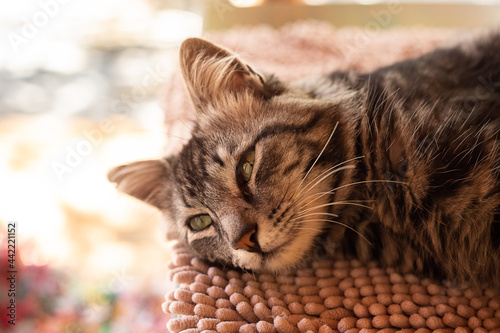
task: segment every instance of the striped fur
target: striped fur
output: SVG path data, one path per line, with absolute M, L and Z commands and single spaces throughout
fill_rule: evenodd
M 179 154 L 163 160 L 144 161 L 114 168 L 108 176 L 123 191 L 157 207 L 166 215 L 170 225 L 197 255 L 210 261 L 257 271 L 281 272 L 297 268 L 324 249 L 329 253 L 338 252 L 357 255 L 362 260 L 377 259 L 404 272 L 424 274 L 479 286 L 500 286 L 500 160 L 498 132 L 500 128 L 500 33 L 487 33 L 449 47 L 366 74 L 336 72 L 329 75 L 286 84 L 273 77 L 260 74 L 226 50 L 200 39 L 187 39 L 181 49 L 181 68 L 197 114 L 197 120 L 190 140 Z M 238 181 L 237 170 L 241 157 L 250 149 L 255 149 L 255 162 L 249 182 Z M 254 230 L 260 251 L 249 251 L 234 246 L 248 230 Z M 209 214 L 214 222 L 209 228 L 194 232 L 188 226 L 189 217 Z

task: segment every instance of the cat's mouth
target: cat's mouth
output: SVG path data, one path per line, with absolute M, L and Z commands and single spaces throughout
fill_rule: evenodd
M 298 236 L 294 238 L 277 245 L 271 247 L 263 246 L 263 250 L 256 252 L 251 252 L 243 250 L 237 251 L 234 256 L 236 266 L 258 272 L 285 273 L 302 266 L 304 264 L 305 260 L 311 253 L 315 243 L 313 239 L 309 239 L 309 237 L 302 237 Z

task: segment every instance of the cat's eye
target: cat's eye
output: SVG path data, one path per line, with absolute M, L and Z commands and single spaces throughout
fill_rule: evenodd
M 241 175 L 245 181 L 248 181 L 252 175 L 253 167 L 255 159 L 255 152 L 252 148 L 252 150 L 247 151 L 242 157 L 238 165 L 238 171 Z
M 211 217 L 208 215 L 203 214 L 205 215 L 200 215 L 193 217 L 189 219 L 189 224 L 192 230 L 195 231 L 199 231 L 204 229 L 211 225 L 212 221 Z

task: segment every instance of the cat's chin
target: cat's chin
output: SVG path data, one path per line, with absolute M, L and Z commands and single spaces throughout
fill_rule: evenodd
M 238 267 L 256 272 L 283 273 L 287 273 L 304 265 L 308 252 L 303 249 L 299 250 L 293 248 L 293 247 L 289 245 L 278 248 L 271 252 L 261 253 L 250 253 L 243 250 L 237 251 L 233 256 L 233 264 Z

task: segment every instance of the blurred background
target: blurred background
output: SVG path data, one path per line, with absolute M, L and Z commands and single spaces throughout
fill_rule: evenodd
M 163 295 L 172 287 L 165 277 L 169 252 L 160 227 L 161 218 L 156 210 L 117 192 L 106 180 L 106 170 L 119 163 L 163 156 L 173 140 L 189 136 L 188 132 L 172 134 L 165 131 L 164 93 L 178 66 L 178 47 L 185 38 L 241 25 L 265 24 L 278 27 L 293 21 L 311 19 L 327 21 L 338 27 L 350 26 L 365 27 L 382 8 L 395 4 L 403 9 L 382 28 L 420 25 L 430 27 L 478 27 L 500 23 L 500 3 L 495 0 L 449 0 L 433 1 L 321 0 L 215 0 L 211 1 L 125 0 L 32 0 L 14 1 L 0 0 L 0 165 L 0 238 L 2 262 L 0 332 L 164 332 L 168 317 L 160 311 Z M 16 326 L 9 324 L 8 308 L 9 272 L 8 240 L 15 236 L 15 258 Z M 8 224 L 16 224 L 15 233 L 8 233 Z

